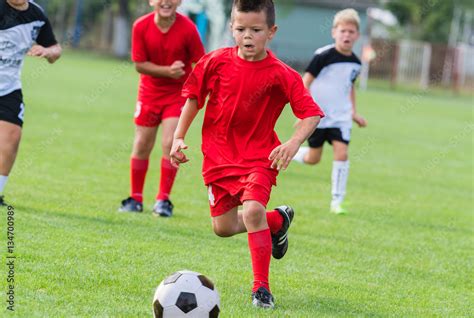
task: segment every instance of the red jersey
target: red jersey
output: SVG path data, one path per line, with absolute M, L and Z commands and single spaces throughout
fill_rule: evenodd
M 325 116 L 304 86 L 300 75 L 278 59 L 269 50 L 267 57 L 260 61 L 250 62 L 238 57 L 238 47 L 221 49 L 205 55 L 196 65 L 183 88 L 183 97 L 197 99 L 198 107 L 202 108 L 208 99 L 202 130 L 203 174 L 205 184 L 209 184 L 216 180 L 229 176 L 245 175 L 257 169 L 273 170 L 276 177 L 277 171 L 271 168 L 271 162 L 268 158 L 272 150 L 281 144 L 274 129 L 276 123 L 285 105 L 289 102 L 296 117 L 301 119 L 313 116 Z
M 179 79 L 174 79 L 162 77 L 156 77 L 140 74 L 139 96 L 139 100 L 146 99 L 160 100 L 160 104 L 171 104 L 176 103 L 176 98 L 181 98 L 181 90 L 184 83 L 191 72 L 193 63 L 197 62 L 204 54 L 204 48 L 200 38 L 196 27 L 190 19 L 178 13 L 176 15 L 176 20 L 167 33 L 163 33 L 157 26 L 154 20 L 155 16 L 155 11 L 138 19 L 134 24 L 132 32 L 132 62 L 146 62 L 148 61 L 161 66 L 169 66 L 178 60 L 182 61 L 185 65 L 184 70 L 187 74 Z

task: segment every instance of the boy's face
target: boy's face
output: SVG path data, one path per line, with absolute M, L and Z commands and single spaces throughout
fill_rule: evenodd
M 156 11 L 161 18 L 169 18 L 175 15 L 177 8 L 181 3 L 181 0 L 149 0 L 150 5 L 154 7 Z
M 356 25 L 352 23 L 339 23 L 336 27 L 332 29 L 332 36 L 335 41 L 336 49 L 345 53 L 351 53 L 353 47 L 355 43 L 359 37 L 359 32 Z
M 27 0 L 7 0 L 8 3 L 16 7 L 19 7 L 24 5 L 29 1 Z
M 266 44 L 272 39 L 276 32 L 278 26 L 268 27 L 266 19 L 266 14 L 264 11 L 256 12 L 241 12 L 234 9 L 233 16 L 233 20 L 231 23 L 232 34 L 235 41 L 239 48 L 239 56 L 244 59 L 250 61 L 257 61 L 266 57 Z

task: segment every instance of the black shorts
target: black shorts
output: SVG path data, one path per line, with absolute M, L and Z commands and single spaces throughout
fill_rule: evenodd
M 345 129 L 337 128 L 317 128 L 314 132 L 308 139 L 308 143 L 311 148 L 317 148 L 322 147 L 325 141 L 329 142 L 331 145 L 334 140 L 342 142 L 348 145 L 350 141 L 350 128 Z
M 9 122 L 16 125 L 22 127 L 23 125 L 24 108 L 22 92 L 21 90 L 16 90 L 4 96 L 0 96 L 0 120 Z

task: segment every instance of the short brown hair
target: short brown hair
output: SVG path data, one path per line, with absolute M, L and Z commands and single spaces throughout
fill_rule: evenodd
M 266 12 L 266 20 L 267 24 L 270 28 L 274 26 L 276 18 L 275 17 L 275 8 L 273 0 L 234 0 L 233 5 L 233 10 L 236 10 L 240 12 L 256 12 L 258 13 L 262 11 Z

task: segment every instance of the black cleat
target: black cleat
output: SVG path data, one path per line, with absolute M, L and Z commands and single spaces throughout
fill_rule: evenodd
M 283 218 L 283 223 L 281 228 L 276 234 L 272 235 L 272 255 L 275 259 L 279 259 L 283 258 L 287 251 L 288 247 L 288 231 L 294 217 L 294 211 L 291 207 L 287 206 L 281 206 L 274 209 L 278 211 Z
M 0 196 L 0 207 L 5 207 L 9 205 L 4 201 L 4 196 Z
M 273 309 L 275 305 L 274 304 L 274 298 L 270 292 L 264 287 L 260 287 L 257 291 L 252 293 L 252 303 L 255 307 L 259 307 L 267 309 Z
M 131 197 L 129 197 L 121 202 L 121 207 L 119 208 L 119 212 L 133 212 L 138 213 L 143 212 L 143 204 L 137 201 Z
M 154 215 L 156 216 L 167 217 L 171 217 L 173 212 L 173 207 L 174 207 L 170 200 L 157 200 L 154 206 L 153 211 Z

